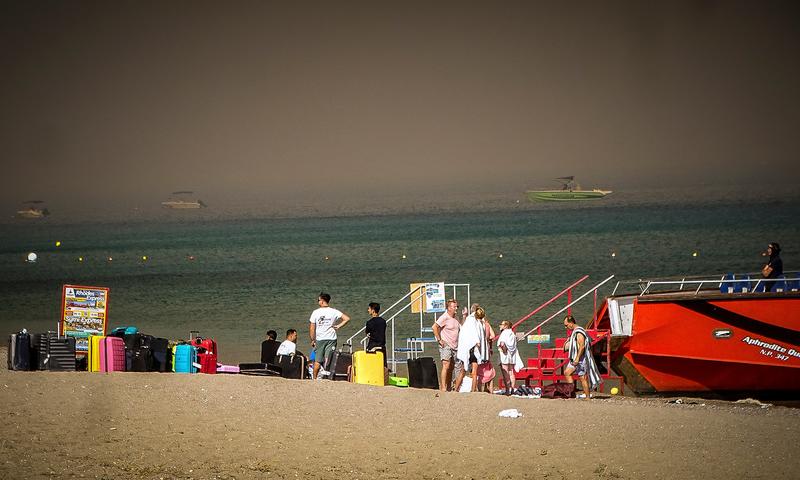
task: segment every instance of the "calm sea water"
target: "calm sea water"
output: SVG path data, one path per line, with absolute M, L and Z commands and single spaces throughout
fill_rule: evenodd
M 367 318 L 366 305 L 373 300 L 387 306 L 408 292 L 410 282 L 439 281 L 470 284 L 471 299 L 484 305 L 492 322 L 518 319 L 584 274 L 590 274 L 590 284 L 613 274 L 620 280 L 758 270 L 763 261 L 759 254 L 770 240 L 781 242 L 786 270 L 797 270 L 800 241 L 800 201 L 798 193 L 707 191 L 616 192 L 601 202 L 565 204 L 531 204 L 503 198 L 413 213 L 371 214 L 331 217 L 258 218 L 257 212 L 215 214 L 213 208 L 196 212 L 166 212 L 124 221 L 111 216 L 100 221 L 59 219 L 55 214 L 44 221 L 7 221 L 0 226 L 0 330 L 10 333 L 24 327 L 33 332 L 54 329 L 59 316 L 61 284 L 70 283 L 110 287 L 109 326 L 136 325 L 145 333 L 177 339 L 186 337 L 191 329 L 218 340 L 222 362 L 256 361 L 265 330 L 272 328 L 281 333 L 292 326 L 301 332 L 299 348 L 308 352 L 307 321 L 321 289 L 333 295 L 332 305 L 350 314 L 354 321 L 339 333 L 342 339 L 354 334 Z M 397 342 L 419 334 L 419 317 L 407 314 L 397 318 Z M 576 310 L 580 321 L 592 315 L 589 304 Z M 37 252 L 37 263 L 25 263 L 27 252 Z M 465 305 L 466 291 L 455 292 Z M 560 331 L 557 321 L 549 331 Z

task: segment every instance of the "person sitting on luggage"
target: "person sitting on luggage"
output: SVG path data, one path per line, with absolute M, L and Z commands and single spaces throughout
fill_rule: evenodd
M 268 364 L 273 364 L 275 361 L 275 357 L 281 344 L 276 341 L 277 333 L 273 330 L 269 330 L 266 335 L 267 339 L 262 342 L 261 349 L 261 363 Z
M 379 351 L 383 353 L 384 373 L 384 383 L 388 384 L 388 367 L 386 349 L 386 340 L 385 336 L 386 330 L 386 322 L 379 314 L 381 308 L 379 303 L 372 302 L 368 306 L 368 313 L 371 318 L 366 322 L 365 331 L 368 336 L 368 341 L 366 347 L 367 352 L 375 353 Z
M 291 355 L 296 353 L 297 330 L 293 329 L 288 329 L 286 333 L 286 338 L 280 345 L 275 355 Z

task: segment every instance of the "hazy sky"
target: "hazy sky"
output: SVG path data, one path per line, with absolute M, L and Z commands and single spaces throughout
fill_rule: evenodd
M 800 2 L 749 1 L 647 2 L 342 2 L 56 1 L 3 1 L 0 5 L 0 148 L 4 170 L 0 183 L 2 201 L 15 203 L 33 197 L 111 201 L 116 198 L 162 198 L 172 190 L 191 189 L 216 195 L 261 193 L 278 196 L 351 196 L 374 191 L 451 190 L 512 191 L 549 184 L 551 177 L 576 174 L 586 187 L 759 182 L 800 183 Z

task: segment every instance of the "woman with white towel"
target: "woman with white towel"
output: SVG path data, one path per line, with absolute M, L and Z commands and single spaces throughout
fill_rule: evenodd
M 518 352 L 516 334 L 513 332 L 511 322 L 504 321 L 500 323 L 501 332 L 498 339 L 498 347 L 500 351 L 500 364 L 502 372 L 506 395 L 511 395 L 514 391 L 516 379 L 515 378 L 515 369 L 520 362 L 520 358 Z

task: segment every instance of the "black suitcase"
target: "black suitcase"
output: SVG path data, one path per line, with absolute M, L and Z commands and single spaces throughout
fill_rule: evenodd
M 21 332 L 11 335 L 9 345 L 9 369 L 25 371 L 30 370 L 30 336 L 28 333 Z
M 280 370 L 280 376 L 284 378 L 293 379 L 301 379 L 305 378 L 306 368 L 305 359 L 299 355 L 280 355 L 276 357 L 277 366 Z
M 329 378 L 332 380 L 343 380 L 348 381 L 352 365 L 352 354 L 348 352 L 344 352 L 340 350 L 338 351 L 334 351 L 331 357 L 329 364 L 325 369 L 330 373 Z
M 280 367 L 272 364 L 258 363 L 240 363 L 239 366 L 240 370 L 239 374 L 266 376 L 280 376 L 282 372 Z
M 127 371 L 140 372 L 146 372 L 151 371 L 152 365 L 152 356 L 149 346 L 141 345 L 130 352 L 130 356 L 128 356 L 128 352 L 126 352 L 126 361 L 130 358 L 130 369 Z
M 421 359 L 407 359 L 407 365 L 408 373 L 409 387 L 414 388 L 424 388 L 423 379 Z
M 39 357 L 40 359 L 39 351 L 41 340 L 42 334 L 30 334 L 30 370 L 39 370 Z
M 437 369 L 434 359 L 431 357 L 423 357 L 419 359 L 421 364 L 423 388 L 434 389 L 439 389 L 439 381 Z
M 171 350 L 169 347 L 169 340 L 162 338 L 153 338 L 150 342 L 150 349 L 152 357 L 151 362 L 151 367 L 152 371 L 162 372 L 171 371 Z
M 40 336 L 39 359 L 39 367 L 41 370 L 60 371 L 76 371 L 75 343 L 75 338 L 71 337 L 59 337 L 57 333 L 51 331 Z

